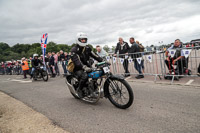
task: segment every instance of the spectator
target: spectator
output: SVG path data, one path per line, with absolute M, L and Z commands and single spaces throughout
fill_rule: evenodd
M 58 65 L 58 56 L 59 55 L 55 54 L 55 52 L 52 52 L 52 54 L 54 58 L 54 61 L 55 65 L 54 63 L 55 67 L 55 74 L 59 76 L 60 75 Z
M 7 74 L 12 75 L 12 69 L 11 71 L 12 66 L 12 62 L 10 61 L 8 61 L 7 64 Z
M 1 71 L 4 76 L 5 73 L 5 67 L 6 67 L 4 62 L 1 62 Z
M 117 52 L 119 52 L 119 57 L 121 58 L 125 58 L 124 60 L 123 65 L 125 72 L 125 77 L 131 76 L 130 75 L 130 73 L 128 69 L 128 65 L 129 63 L 127 57 L 126 59 L 125 56 L 126 53 L 128 56 L 128 52 L 130 48 L 128 44 L 128 43 L 123 41 L 123 38 L 120 37 L 119 40 L 119 42 L 118 42 L 116 47 L 114 56 L 116 56 Z
M 106 51 L 104 51 L 98 44 L 96 47 L 97 53 L 100 57 L 105 58 L 106 58 L 107 54 L 108 55 Z
M 134 38 L 132 36 L 130 39 L 130 43 L 132 44 L 130 49 L 129 53 L 133 55 L 130 56 L 133 58 L 135 70 L 136 69 L 139 73 L 140 74 L 135 77 L 137 79 L 144 78 L 144 76 L 141 71 L 141 66 L 138 62 L 136 58 L 141 57 L 141 54 L 137 52 L 140 52 L 140 49 L 137 43 L 136 43 Z
M 180 48 L 182 48 L 182 44 L 180 40 L 181 39 L 176 39 L 174 43 L 174 45 L 173 45 L 169 48 L 167 50 L 165 54 L 167 59 L 166 58 L 165 62 L 169 70 L 170 74 L 172 73 L 172 70 L 174 70 L 176 74 L 180 74 L 179 75 L 183 74 L 183 68 L 186 67 L 187 63 L 187 62 Z M 176 52 L 173 58 L 170 57 L 169 52 L 170 49 L 176 49 Z M 171 65 L 174 64 L 172 65 L 177 65 L 177 69 L 173 69 L 175 68 Z
M 54 78 L 55 77 L 54 70 L 54 58 L 51 52 L 48 53 L 49 57 L 49 67 L 52 75 L 50 76 Z
M 58 52 L 56 53 L 58 57 L 58 62 L 62 61 L 61 60 L 60 57 L 60 53 Z
M 60 50 L 60 58 L 64 72 L 64 76 L 67 72 L 65 59 L 65 56 L 62 50 Z
M 15 64 L 15 72 L 18 76 L 20 73 L 20 66 L 18 61 L 16 61 Z
M 144 53 L 144 46 L 141 46 L 143 45 L 138 42 L 140 41 L 136 41 L 136 42 L 138 45 L 140 49 L 140 52 L 143 52 L 141 53 L 142 57 L 141 66 L 143 74 L 144 74 L 144 57 L 143 59 Z
M 29 75 L 31 73 L 32 67 L 32 57 L 29 57 L 28 63 L 29 67 Z
M 29 68 L 27 60 L 24 58 L 22 58 L 22 64 L 21 64 L 24 76 L 24 80 L 25 79 L 28 77 L 25 75 L 29 74 Z

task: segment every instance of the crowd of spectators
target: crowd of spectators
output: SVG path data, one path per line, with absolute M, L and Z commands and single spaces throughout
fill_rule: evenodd
M 63 52 L 61 49 L 60 52 L 54 53 L 56 52 L 48 52 L 44 59 L 45 59 L 45 64 L 48 72 L 51 76 L 52 77 L 59 76 L 61 72 L 62 73 L 65 75 L 67 72 L 67 71 L 66 67 L 70 58 L 71 54 L 71 52 L 67 53 L 68 52 Z M 0 73 L 4 75 L 21 75 L 25 73 L 28 74 L 30 74 L 32 69 L 32 65 L 31 60 L 32 62 L 32 57 L 26 58 L 24 57 L 20 60 L 14 60 L 3 62 L 0 63 Z M 27 62 L 29 70 L 24 71 L 26 69 L 28 68 L 24 68 L 24 70 L 23 70 L 24 64 L 25 66 L 25 61 Z M 42 54 L 39 58 L 43 63 L 43 56 Z M 59 67 L 59 63 L 62 67 L 60 69 Z M 23 77 L 26 78 L 26 75 Z
M 124 73 L 125 71 L 124 76 L 126 77 L 130 76 L 129 67 L 129 60 L 131 57 L 134 63 L 134 68 L 138 71 L 138 75 L 135 78 L 137 79 L 144 78 L 144 58 L 143 60 L 144 52 L 144 47 L 137 41 L 132 37 L 129 39 L 130 45 L 126 42 L 120 37 L 115 49 L 114 53 L 112 56 L 122 58 L 124 59 L 123 63 Z M 48 52 L 45 57 L 45 63 L 48 73 L 53 77 L 59 76 L 62 72 L 65 76 L 67 72 L 67 64 L 71 57 L 71 52 L 68 53 L 61 50 L 58 52 Z M 31 72 L 32 67 L 31 63 L 32 57 L 26 58 L 24 57 L 20 60 L 13 60 L 5 62 L 1 62 L 0 65 L 0 74 L 5 74 L 10 75 L 15 74 L 17 75 L 24 74 L 24 78 L 26 78 L 26 74 L 30 74 Z M 169 50 L 171 49 L 182 48 L 181 40 L 177 39 L 176 39 L 174 43 L 170 48 L 166 49 L 166 58 L 165 63 L 171 74 L 172 69 L 174 69 L 172 65 L 176 63 L 177 65 L 178 70 L 179 74 L 183 74 L 183 67 L 187 67 L 182 64 L 187 64 L 187 60 L 184 57 L 181 52 L 177 52 L 176 56 L 172 59 L 169 55 Z M 110 56 L 100 45 L 97 45 L 96 48 L 97 52 L 95 53 L 106 60 L 106 56 Z M 42 54 L 39 58 L 44 64 Z M 29 68 L 28 70 L 24 70 L 28 68 L 24 66 L 26 63 L 26 61 Z M 137 58 L 141 58 L 141 62 L 139 63 L 137 59 Z M 92 59 L 91 64 L 93 64 L 92 62 L 93 60 Z

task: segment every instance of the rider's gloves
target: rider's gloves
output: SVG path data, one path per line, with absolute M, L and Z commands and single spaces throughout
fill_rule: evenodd
M 92 69 L 88 67 L 85 65 L 84 64 L 83 69 L 87 72 L 91 72 L 92 70 Z

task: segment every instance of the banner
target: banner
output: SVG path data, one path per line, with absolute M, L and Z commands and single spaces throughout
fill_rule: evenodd
M 120 63 L 123 64 L 124 60 L 123 58 L 120 58 Z
M 116 63 L 116 57 L 113 57 L 113 63 Z
M 128 59 L 129 63 L 132 63 L 133 60 L 132 59 Z
M 190 56 L 191 50 L 192 49 L 182 49 L 182 52 L 186 59 L 187 57 L 188 59 L 189 54 Z
M 45 56 L 47 44 L 48 33 L 45 34 L 44 33 L 41 39 L 41 45 L 43 57 L 43 63 L 45 66 Z
M 139 65 L 140 63 L 141 65 L 142 58 L 141 56 L 140 58 L 136 58 Z
M 170 49 L 169 51 L 171 58 L 173 58 L 176 52 L 176 50 L 174 49 Z
M 107 61 L 110 61 L 110 56 L 108 56 L 106 57 Z
M 152 55 L 148 55 L 147 58 L 147 59 L 151 64 L 152 60 Z
M 128 59 L 129 56 L 127 55 L 125 55 L 125 59 Z

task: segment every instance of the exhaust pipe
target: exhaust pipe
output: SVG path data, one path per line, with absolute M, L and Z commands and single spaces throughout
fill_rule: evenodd
M 77 95 L 74 87 L 69 83 L 68 82 L 67 80 L 65 81 L 71 93 L 75 94 L 76 95 Z

